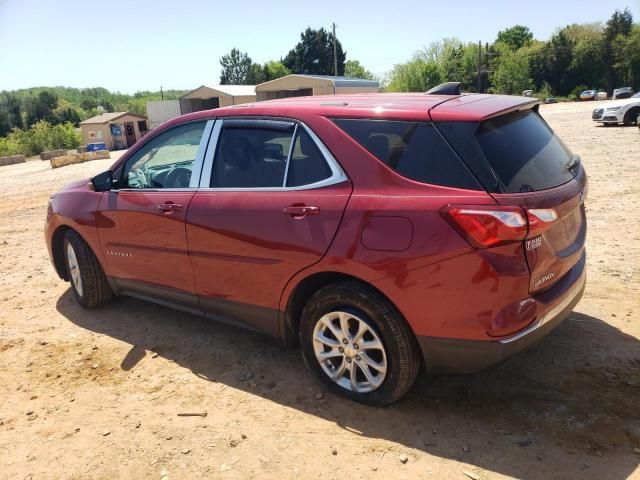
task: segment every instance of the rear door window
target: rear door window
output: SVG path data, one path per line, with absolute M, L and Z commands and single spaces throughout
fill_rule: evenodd
M 215 188 L 245 188 L 282 187 L 284 180 L 287 161 L 291 145 L 294 128 L 294 124 L 280 126 L 274 123 L 272 129 L 265 121 L 263 125 L 249 123 L 236 125 L 228 121 L 223 127 L 218 144 L 210 187 Z
M 332 176 L 332 172 L 318 147 L 304 128 L 298 128 L 288 168 L 286 187 L 294 187 L 308 185 L 324 180 Z
M 515 193 L 542 190 L 555 187 L 573 179 L 578 169 L 570 170 L 568 167 L 573 157 L 571 153 L 540 116 L 537 112 L 530 110 L 504 115 L 482 122 L 477 132 L 476 137 L 487 160 L 501 184 L 504 193 Z
M 209 186 L 213 188 L 279 188 L 313 186 L 318 183 L 331 178 L 334 174 L 325 157 L 312 137 L 302 125 L 293 122 L 273 120 L 242 120 L 233 119 L 224 121 L 217 146 L 211 179 Z
M 480 189 L 479 184 L 466 167 L 430 123 L 365 119 L 333 119 L 334 123 L 381 161 L 400 174 L 410 179 L 435 185 L 469 189 Z

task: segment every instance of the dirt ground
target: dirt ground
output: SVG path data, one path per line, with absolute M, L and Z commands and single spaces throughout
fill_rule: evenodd
M 307 375 L 298 350 L 285 350 L 264 337 L 130 298 L 120 298 L 99 310 L 84 310 L 75 304 L 68 285 L 57 278 L 49 262 L 42 233 L 47 197 L 67 182 L 103 171 L 112 161 L 102 160 L 50 170 L 48 162 L 33 161 L 0 169 L 0 479 L 36 479 L 349 478 L 464 479 L 640 479 L 640 153 L 640 133 L 637 128 L 595 126 L 589 116 L 596 103 L 544 105 L 541 112 L 572 149 L 580 154 L 591 178 L 588 199 L 588 286 L 584 297 L 572 315 L 538 346 L 493 369 L 476 375 L 422 378 L 405 400 L 387 409 L 366 408 L 327 393 Z M 177 413 L 205 411 L 207 417 L 181 417 Z

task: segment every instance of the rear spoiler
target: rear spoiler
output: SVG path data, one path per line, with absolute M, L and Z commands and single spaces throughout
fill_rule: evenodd
M 537 109 L 541 101 L 537 98 L 502 95 L 474 94 L 465 94 L 467 95 L 452 96 L 429 109 L 429 115 L 433 121 L 466 121 L 479 122 L 512 112 L 530 109 Z
M 541 101 L 534 98 L 533 101 L 528 102 L 498 111 L 490 115 L 485 116 L 482 120 L 483 121 L 510 113 L 520 111 L 531 109 L 538 112 Z M 527 98 L 526 96 L 522 98 Z

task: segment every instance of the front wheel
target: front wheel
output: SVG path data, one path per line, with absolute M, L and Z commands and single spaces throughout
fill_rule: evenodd
M 64 254 L 68 277 L 71 284 L 74 296 L 79 304 L 86 308 L 91 308 L 99 306 L 109 301 L 113 297 L 113 292 L 97 259 L 89 246 L 75 231 L 70 230 L 65 234 L 64 245 Z
M 312 296 L 303 310 L 300 329 L 300 339 L 304 361 L 311 372 L 334 392 L 359 402 L 375 406 L 383 406 L 395 402 L 407 393 L 414 383 L 421 364 L 420 352 L 414 337 L 406 322 L 388 301 L 372 289 L 354 282 L 345 282 L 324 287 Z
M 638 124 L 638 120 L 640 113 L 640 108 L 636 107 L 635 107 L 627 111 L 624 117 L 623 122 L 625 125 L 634 125 Z

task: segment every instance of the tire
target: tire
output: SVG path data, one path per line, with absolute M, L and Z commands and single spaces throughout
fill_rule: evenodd
M 63 246 L 66 269 L 75 299 L 82 306 L 86 308 L 93 308 L 107 303 L 113 297 L 113 292 L 96 257 L 88 245 L 75 231 L 69 230 L 65 235 Z
M 384 406 L 394 403 L 404 396 L 413 385 L 421 366 L 422 358 L 415 337 L 404 319 L 388 301 L 372 289 L 355 282 L 344 282 L 329 285 L 319 290 L 312 296 L 303 309 L 299 333 L 303 358 L 309 371 L 333 392 L 358 402 L 373 406 Z M 348 330 L 347 337 L 333 334 L 336 329 L 340 332 Z M 357 370 L 355 384 L 351 376 L 352 369 Z M 359 340 L 355 337 L 361 328 L 364 333 Z M 347 328 L 339 328 L 343 319 L 346 319 Z M 317 355 L 331 355 L 321 361 Z M 370 347 L 376 345 L 378 340 L 383 348 Z M 364 369 L 368 369 L 369 376 L 365 375 Z M 334 330 L 328 327 L 329 322 Z
M 625 125 L 637 125 L 638 123 L 638 118 L 640 114 L 640 108 L 638 107 L 634 107 L 627 111 L 623 119 L 624 126 Z

